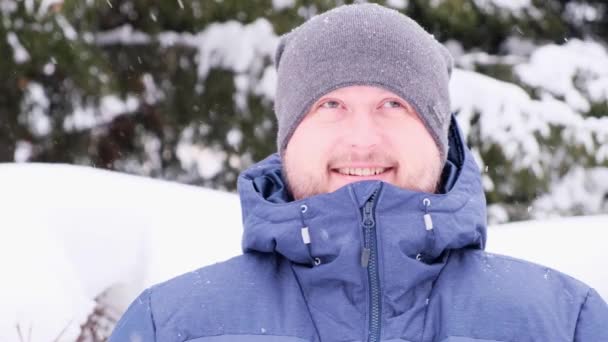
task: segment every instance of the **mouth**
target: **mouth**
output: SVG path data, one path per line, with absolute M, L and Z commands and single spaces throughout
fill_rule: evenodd
M 342 167 L 340 168 L 335 168 L 331 169 L 332 172 L 341 176 L 345 176 L 355 178 L 373 178 L 371 179 L 379 178 L 389 173 L 394 168 L 390 167 Z

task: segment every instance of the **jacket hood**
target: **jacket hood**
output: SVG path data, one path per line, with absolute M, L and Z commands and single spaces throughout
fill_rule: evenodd
M 390 238 L 402 257 L 415 258 L 421 255 L 435 259 L 447 250 L 467 247 L 484 249 L 486 237 L 486 202 L 481 182 L 480 171 L 464 141 L 454 117 L 453 116 L 449 136 L 449 155 L 444 174 L 445 193 L 434 194 L 407 190 L 379 181 L 363 181 L 349 184 L 331 193 L 318 195 L 296 201 L 291 199 L 282 175 L 282 167 L 280 157 L 274 154 L 244 171 L 239 177 L 238 186 L 241 202 L 244 231 L 242 243 L 243 251 L 276 252 L 296 263 L 308 264 L 318 257 L 323 262 L 334 260 L 349 244 L 361 248 L 361 241 L 352 240 L 358 227 L 347 222 L 361 222 L 361 208 L 373 193 L 378 191 L 376 211 L 380 234 Z M 430 237 L 423 220 L 425 212 L 431 215 L 433 224 L 433 233 Z M 310 245 L 303 243 L 302 227 L 309 227 Z M 394 222 L 399 224 L 395 226 L 382 227 L 382 222 Z

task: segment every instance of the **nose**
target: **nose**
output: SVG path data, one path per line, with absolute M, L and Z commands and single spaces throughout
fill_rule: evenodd
M 365 110 L 359 110 L 361 111 L 352 112 L 344 129 L 345 140 L 349 145 L 349 146 L 363 149 L 374 148 L 381 144 L 382 136 L 382 129 L 378 120 L 373 111 Z

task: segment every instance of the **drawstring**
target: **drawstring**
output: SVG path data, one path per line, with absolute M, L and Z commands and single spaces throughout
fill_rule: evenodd
M 424 217 L 425 227 L 427 231 L 433 230 L 433 224 L 431 216 L 428 211 L 429 207 L 430 207 L 431 201 L 427 198 L 426 197 L 423 201 L 423 203 L 425 208 L 425 212 Z
M 433 222 L 431 215 L 429 211 L 429 207 L 431 206 L 431 202 L 429 198 L 424 198 L 422 202 L 424 209 L 424 213 L 423 218 L 427 234 L 426 235 L 426 245 L 424 250 L 416 256 L 416 260 L 423 262 L 428 261 L 428 255 L 426 254 L 431 254 L 434 244 L 435 239 Z
M 304 215 L 308 210 L 308 206 L 305 204 L 300 205 L 300 217 L 302 226 L 301 230 L 301 234 L 303 242 L 307 247 L 311 261 L 311 263 L 315 266 L 321 265 L 321 260 L 317 257 L 313 258 L 310 245 L 311 243 L 310 235 L 308 226 L 305 222 Z

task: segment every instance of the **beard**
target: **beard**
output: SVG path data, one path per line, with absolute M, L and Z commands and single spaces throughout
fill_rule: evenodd
M 338 152 L 325 163 L 323 163 L 324 168 L 318 168 L 314 173 L 312 170 L 300 167 L 292 163 L 289 156 L 285 156 L 282 170 L 283 178 L 286 183 L 287 188 L 295 200 L 301 199 L 338 190 L 330 188 L 329 174 L 334 165 L 348 165 L 352 163 L 368 164 L 373 165 L 392 165 L 394 169 L 390 172 L 397 172 L 395 179 L 391 184 L 404 189 L 422 192 L 435 193 L 440 184 L 442 167 L 441 161 L 430 163 L 420 170 L 410 170 L 404 165 L 399 164 L 396 160 L 382 150 L 377 149 L 373 149 L 364 153 L 350 150 Z

